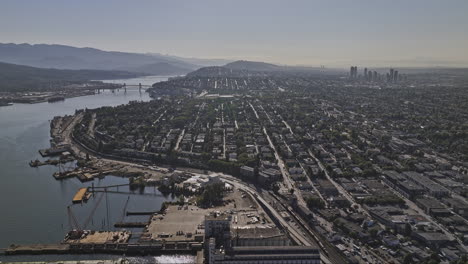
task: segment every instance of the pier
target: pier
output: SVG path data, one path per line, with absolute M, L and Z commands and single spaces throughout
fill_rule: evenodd
M 65 170 L 53 173 L 53 177 L 57 180 L 61 180 L 69 178 L 77 177 L 81 182 L 85 182 L 94 180 L 96 177 L 100 178 L 113 173 L 118 174 L 118 171 L 111 169 L 104 170 L 100 169 L 78 168 L 72 168 L 74 169 Z M 125 184 L 128 185 L 130 184 Z
M 5 254 L 8 255 L 33 254 L 35 255 L 42 254 L 66 254 L 70 252 L 70 245 L 64 244 L 34 244 L 32 245 L 12 245 L 8 248 L 5 250 Z
M 62 180 L 64 179 L 76 177 L 79 174 L 72 172 L 55 172 L 53 175 L 53 177 L 57 180 Z
M 118 222 L 114 224 L 114 227 L 119 228 L 142 228 L 146 227 L 149 223 L 150 222 Z
M 106 243 L 102 244 L 94 243 L 80 243 L 68 244 L 64 243 L 60 244 L 42 244 L 20 245 L 12 245 L 5 250 L 5 255 L 35 255 L 58 254 L 106 254 L 145 255 L 150 254 L 154 255 L 171 254 L 187 254 L 196 255 L 203 247 L 203 243 L 183 242 L 170 242 L 162 243 L 158 243 L 140 244 L 118 243 Z
M 127 217 L 128 216 L 133 215 L 152 215 L 158 213 L 158 211 L 130 211 L 126 212 Z
M 56 166 L 60 164 L 64 164 L 76 160 L 72 157 L 68 157 L 70 158 L 58 159 L 49 159 L 45 161 L 41 161 L 37 160 L 37 159 L 33 161 L 31 160 L 28 164 L 32 167 L 36 167 L 48 165 L 54 165 Z
M 88 192 L 88 188 L 80 188 L 77 192 L 73 198 L 72 202 L 75 203 L 83 203 L 81 202 L 86 201 L 90 198 L 91 194 L 91 193 Z
M 66 145 L 62 146 L 60 146 L 52 148 L 44 149 L 39 150 L 39 152 L 42 157 L 55 156 L 61 155 L 62 153 L 67 152 L 70 150 L 70 146 Z

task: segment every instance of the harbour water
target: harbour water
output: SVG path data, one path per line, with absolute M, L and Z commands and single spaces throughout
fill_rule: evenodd
M 75 179 L 57 181 L 51 176 L 59 168 L 54 166 L 45 166 L 31 169 L 28 164 L 29 160 L 41 159 L 38 150 L 49 147 L 50 131 L 50 120 L 57 115 L 73 114 L 76 109 L 95 108 L 102 106 L 113 106 L 127 103 L 134 100 L 147 101 L 151 99 L 146 92 L 139 92 L 138 88 L 127 88 L 127 93 L 122 89 L 114 93 L 107 91 L 95 95 L 73 98 L 69 98 L 64 101 L 53 103 L 25 104 L 17 104 L 0 108 L 0 248 L 5 248 L 14 243 L 18 244 L 41 243 L 56 243 L 61 241 L 69 228 L 67 209 L 75 192 L 81 187 L 90 186 L 91 182 L 84 184 Z M 163 202 L 173 198 L 162 196 L 155 188 L 146 188 L 142 196 L 137 190 L 132 193 L 126 185 L 118 190 L 123 193 L 115 194 L 108 194 L 108 205 L 105 198 L 97 205 L 97 210 L 86 228 L 100 230 L 112 226 L 114 222 L 122 220 L 124 204 L 130 195 L 127 211 L 153 211 L 158 210 Z M 72 205 L 72 211 L 82 226 L 99 200 L 97 196 L 82 205 Z M 127 183 L 129 179 L 109 176 L 103 179 L 94 181 L 95 186 L 103 186 Z M 12 257 L 0 256 L 0 261 L 15 260 L 45 260 L 47 256 Z M 164 80 L 168 78 L 155 76 L 153 78 L 145 77 L 146 84 Z M 128 85 L 140 83 L 144 84 L 140 78 L 124 80 Z M 77 256 L 59 256 L 58 260 L 66 258 L 77 259 Z M 109 222 L 107 222 L 106 205 L 110 209 Z M 96 259 L 96 256 L 79 256 L 86 259 Z M 133 215 L 128 221 L 139 221 Z M 184 260 L 192 256 L 179 256 Z M 173 257 L 167 257 L 168 261 L 172 261 Z

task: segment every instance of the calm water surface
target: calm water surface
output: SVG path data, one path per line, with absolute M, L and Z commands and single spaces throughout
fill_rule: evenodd
M 75 192 L 81 187 L 90 186 L 92 182 L 82 183 L 76 179 L 57 181 L 51 176 L 59 168 L 54 166 L 45 166 L 37 168 L 30 168 L 28 164 L 29 160 L 42 159 L 37 150 L 49 147 L 50 133 L 50 120 L 57 115 L 73 114 L 76 109 L 95 108 L 102 106 L 114 106 L 124 104 L 134 100 L 147 101 L 151 100 L 146 92 L 139 93 L 138 89 L 128 89 L 125 94 L 123 90 L 113 93 L 109 91 L 95 95 L 67 99 L 63 102 L 31 104 L 18 104 L 0 108 L 0 248 L 5 248 L 14 243 L 20 244 L 37 243 L 56 243 L 61 241 L 69 228 L 67 209 Z M 83 205 L 72 205 L 72 211 L 78 220 L 79 224 L 83 226 L 92 209 L 96 206 L 97 210 L 87 226 L 88 229 L 103 229 L 117 221 L 136 221 L 148 219 L 131 216 L 123 218 L 123 208 L 129 196 L 128 210 L 158 210 L 162 202 L 173 199 L 169 197 L 163 197 L 155 188 L 146 188 L 143 195 L 131 191 L 125 186 L 119 188 L 120 194 L 109 194 L 107 205 L 110 209 L 109 223 L 107 222 L 106 203 L 106 198 L 97 203 L 100 194 Z M 101 186 L 128 183 L 128 179 L 119 177 L 109 176 L 101 180 L 94 180 L 95 186 Z M 151 84 L 158 81 L 165 81 L 166 77 L 154 77 L 151 81 L 149 77 L 145 77 L 146 83 Z M 140 78 L 125 80 L 126 84 L 144 84 Z M 10 257 L 0 256 L 0 260 L 24 260 L 24 257 Z M 43 256 L 29 256 L 28 260 L 40 260 L 52 258 Z M 170 262 L 175 258 L 162 256 L 164 262 Z M 191 256 L 182 256 L 176 263 L 187 259 Z M 81 258 L 95 259 L 95 256 L 81 256 Z M 59 255 L 59 259 L 66 258 Z M 76 255 L 71 257 L 76 260 Z

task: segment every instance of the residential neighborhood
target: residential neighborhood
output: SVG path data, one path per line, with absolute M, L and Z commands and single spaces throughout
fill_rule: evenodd
M 75 126 L 74 137 L 91 149 L 105 156 L 118 156 L 134 160 L 144 160 L 157 164 L 168 164 L 174 167 L 188 167 L 224 173 L 256 185 L 276 195 L 283 206 L 290 207 L 306 221 L 307 225 L 347 257 L 358 263 L 369 261 L 373 263 L 405 263 L 435 259 L 453 261 L 466 254 L 468 238 L 467 190 L 468 144 L 466 131 L 468 122 L 466 103 L 468 95 L 459 85 L 463 84 L 461 77 L 435 73 L 430 84 L 418 74 L 406 74 L 404 78 L 385 80 L 374 80 L 334 76 L 318 76 L 296 73 L 264 73 L 232 70 L 228 71 L 221 67 L 207 67 L 191 73 L 186 76 L 155 84 L 149 91 L 156 100 L 148 102 L 132 102 L 127 105 L 86 110 L 80 126 Z M 453 87 L 442 89 L 438 87 L 449 82 Z

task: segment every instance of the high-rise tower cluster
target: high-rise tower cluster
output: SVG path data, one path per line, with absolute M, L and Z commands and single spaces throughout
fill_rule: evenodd
M 351 66 L 350 71 L 350 78 L 355 79 L 357 79 L 358 74 L 357 73 L 357 66 Z
M 406 77 L 399 74 L 398 70 L 391 68 L 388 73 L 382 75 L 382 74 L 377 73 L 377 71 L 373 71 L 367 68 L 364 68 L 362 75 L 358 74 L 358 67 L 356 66 L 351 66 L 350 69 L 350 79 L 357 79 L 366 81 L 370 82 L 374 82 L 385 81 L 389 83 L 396 83 L 404 79 L 406 79 L 402 77 Z
M 368 70 L 366 67 L 364 70 L 364 80 L 372 82 L 374 81 L 378 81 L 379 77 L 378 73 L 376 71 Z
M 398 72 L 398 70 L 394 70 L 392 67 L 387 75 L 387 82 L 391 82 L 395 83 L 399 81 L 399 77 L 401 77 Z

